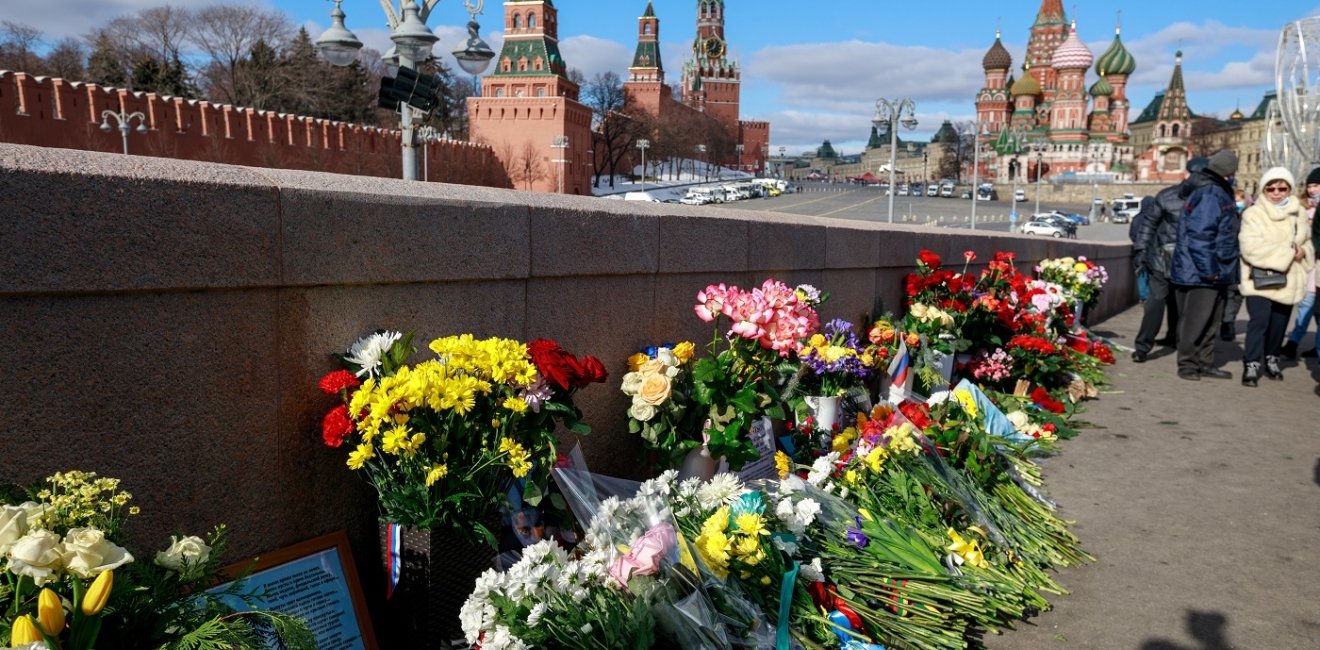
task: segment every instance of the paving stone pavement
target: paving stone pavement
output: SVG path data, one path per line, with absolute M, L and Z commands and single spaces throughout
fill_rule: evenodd
M 987 634 L 984 645 L 992 650 L 1046 648 L 1140 650 L 1223 650 L 1233 648 L 1296 650 L 1320 648 L 1320 372 L 1315 359 L 1285 362 L 1283 382 L 1262 380 L 1256 389 L 1240 386 L 1242 334 L 1233 343 L 1217 342 L 1217 357 L 1234 376 L 1232 380 L 1185 381 L 1176 377 L 1174 351 L 1160 347 L 1147 363 L 1135 364 L 1124 354 L 1111 369 L 1113 385 L 1079 417 L 1092 423 L 1044 465 L 1047 489 L 1088 550 L 1100 559 L 1095 564 L 1060 570 L 1055 579 L 1072 594 L 1051 598 L 1054 608 L 998 636 Z M 1140 320 L 1139 305 L 1091 329 L 1129 347 Z M 1307 336 L 1301 349 L 1310 348 L 1312 335 Z M 1238 320 L 1238 332 L 1245 332 L 1245 320 Z

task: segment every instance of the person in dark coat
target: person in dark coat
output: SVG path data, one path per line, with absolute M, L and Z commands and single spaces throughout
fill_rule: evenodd
M 1134 257 L 1138 257 L 1141 268 L 1146 270 L 1149 293 L 1144 306 L 1143 318 L 1134 342 L 1133 362 L 1144 363 L 1155 344 L 1177 346 L 1178 311 L 1169 280 L 1170 268 L 1184 205 L 1194 187 L 1187 179 L 1180 183 L 1163 189 L 1153 197 L 1147 197 L 1142 200 L 1139 216 L 1133 221 L 1138 225 L 1134 246 Z M 1189 174 L 1202 171 L 1208 165 L 1208 159 L 1200 157 L 1188 161 L 1187 168 Z M 1162 321 L 1167 316 L 1167 337 L 1161 341 L 1156 339 Z
M 1172 258 L 1170 280 L 1174 286 L 1180 321 L 1178 337 L 1178 377 L 1197 381 L 1203 377 L 1231 379 L 1232 373 L 1215 367 L 1214 345 L 1227 287 L 1239 278 L 1238 220 L 1232 183 L 1238 167 L 1238 157 L 1233 151 L 1224 149 L 1211 156 L 1206 168 L 1189 176 L 1190 191 L 1178 227 L 1178 234 Z

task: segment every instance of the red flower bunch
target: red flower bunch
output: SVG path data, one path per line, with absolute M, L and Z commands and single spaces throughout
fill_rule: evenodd
M 1115 363 L 1115 358 L 1110 347 L 1099 341 L 1093 341 L 1088 354 L 1097 359 L 1102 363 L 1107 365 L 1111 365 Z
M 526 344 L 533 363 L 541 375 L 550 385 L 561 390 L 571 390 L 584 387 L 592 383 L 604 382 L 609 375 L 601 361 L 592 356 L 586 356 L 579 360 L 572 354 L 566 351 L 555 340 L 537 339 Z
M 324 443 L 330 447 L 337 448 L 341 446 L 346 436 L 354 431 L 354 427 L 348 416 L 348 409 L 346 405 L 340 404 L 325 415 L 322 421 L 322 434 Z
M 929 407 L 924 403 L 914 401 L 906 398 L 898 407 L 900 412 L 915 426 L 920 429 L 924 430 L 928 428 L 932 425 L 932 421 L 930 417 Z
M 1058 350 L 1055 344 L 1048 340 L 1035 336 L 1019 334 L 1013 337 L 1008 343 L 1006 349 L 1020 349 L 1037 352 L 1043 354 L 1056 354 Z
M 1041 387 L 1036 387 L 1030 395 L 1032 401 L 1041 408 L 1055 414 L 1062 414 L 1065 410 L 1064 404 L 1060 401 L 1054 400 L 1047 390 Z
M 918 255 L 918 260 L 919 264 L 930 270 L 936 270 L 940 268 L 942 261 L 938 255 L 927 249 L 922 249 Z

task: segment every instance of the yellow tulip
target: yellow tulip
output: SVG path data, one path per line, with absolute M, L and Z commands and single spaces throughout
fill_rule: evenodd
M 61 600 L 55 592 L 48 588 L 43 588 L 39 594 L 38 605 L 38 621 L 43 631 L 50 636 L 57 636 L 63 631 L 65 624 L 65 614 Z
M 18 646 L 38 642 L 44 642 L 44 638 L 41 632 L 36 625 L 28 615 L 20 615 L 15 620 L 11 629 L 11 645 Z
M 113 585 L 113 570 L 107 570 L 100 574 L 93 582 L 84 595 L 81 605 L 81 612 L 87 616 L 94 616 L 100 613 L 108 601 Z

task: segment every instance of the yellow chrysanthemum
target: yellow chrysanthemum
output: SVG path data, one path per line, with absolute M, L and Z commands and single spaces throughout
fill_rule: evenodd
M 790 473 L 792 468 L 791 458 L 782 451 L 777 451 L 775 455 L 775 463 L 778 475 L 781 480 L 786 479 Z
M 758 513 L 744 513 L 738 515 L 734 520 L 734 529 L 741 534 L 752 536 L 768 535 L 769 533 L 764 526 L 764 520 L 762 515 Z
M 448 475 L 448 469 L 446 465 L 442 464 L 435 464 L 430 468 L 425 479 L 425 485 L 430 488 L 434 483 Z
M 516 396 L 512 396 L 505 399 L 502 404 L 505 409 L 515 413 L 522 413 L 526 411 L 528 407 L 527 402 L 521 398 Z
M 728 506 L 722 506 L 706 519 L 702 526 L 702 534 L 706 534 L 712 532 L 717 532 L 722 533 L 728 529 L 730 521 L 730 510 Z
M 375 456 L 373 446 L 369 443 L 363 443 L 358 445 L 356 449 L 350 453 L 347 462 L 349 468 L 355 470 L 361 469 L 366 462 Z
M 382 451 L 387 454 L 398 455 L 402 454 L 407 447 L 410 437 L 408 429 L 400 426 L 392 428 L 385 433 L 382 439 Z
M 965 413 L 970 417 L 974 418 L 978 416 L 978 411 L 975 399 L 969 391 L 965 389 L 955 389 L 954 395 L 962 407 Z
M 499 449 L 500 453 L 507 454 L 507 466 L 511 469 L 514 476 L 519 478 L 524 477 L 531 471 L 532 467 L 530 456 L 522 445 L 515 441 L 509 438 L 502 438 Z
M 691 359 L 694 355 L 695 347 L 693 343 L 689 341 L 684 341 L 677 344 L 672 350 L 674 355 L 680 363 L 685 363 Z
M 709 533 L 703 532 L 695 541 L 695 545 L 698 555 L 711 571 L 721 578 L 727 577 L 728 572 L 728 564 L 730 557 L 730 551 L 731 543 L 727 536 L 721 531 L 710 531 Z
M 888 456 L 887 448 L 879 447 L 875 447 L 868 453 L 864 459 L 866 465 L 869 470 L 874 473 L 878 473 L 882 471 Z

